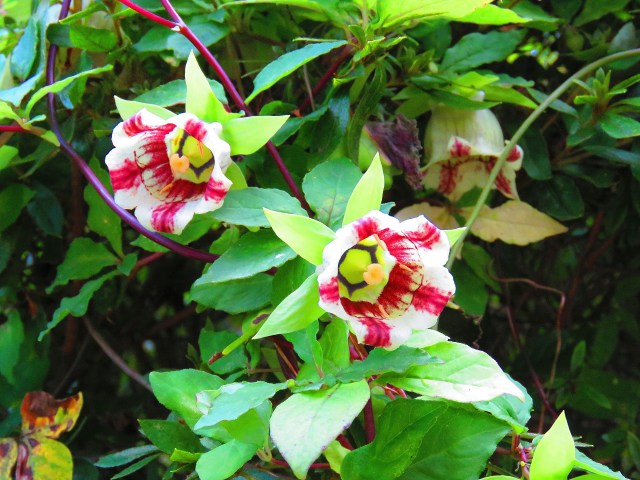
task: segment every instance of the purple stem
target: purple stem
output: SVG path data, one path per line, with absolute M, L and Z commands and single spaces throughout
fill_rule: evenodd
M 84 160 L 71 146 L 62 135 L 56 116 L 55 103 L 55 97 L 53 93 L 48 93 L 47 98 L 50 116 L 49 120 L 52 130 L 60 143 L 60 148 L 67 156 L 73 160 L 85 177 L 109 207 L 125 222 L 141 234 L 153 241 L 183 256 L 206 262 L 213 262 L 218 256 L 207 253 L 182 245 L 155 232 L 151 232 L 141 225 L 133 215 L 116 204 L 110 193 L 100 181 Z M 46 82 L 48 86 L 55 82 L 54 73 L 58 49 L 57 45 L 50 45 L 48 53 L 46 75 Z M 62 7 L 59 19 L 64 19 L 68 14 L 71 0 L 63 0 Z
M 163 6 L 173 20 L 178 31 L 193 44 L 207 62 L 213 69 L 231 98 L 238 108 L 244 111 L 247 116 L 254 116 L 252 110 L 248 107 L 231 79 L 215 57 L 182 19 L 169 0 L 160 0 Z M 274 160 L 283 178 L 287 184 L 291 192 L 300 202 L 310 215 L 312 212 L 302 193 L 290 173 L 278 151 L 272 142 L 270 141 L 266 144 L 267 150 Z
M 0 132 L 13 132 L 26 133 L 30 133 L 29 130 L 25 129 L 22 127 L 18 125 L 0 125 Z
M 147 18 L 154 22 L 169 28 L 177 27 L 175 23 L 171 21 L 157 15 L 141 7 L 135 3 L 129 0 L 120 0 L 121 3 L 132 9 Z
M 298 110 L 301 113 L 311 105 L 311 99 L 315 97 L 326 85 L 333 77 L 334 75 L 347 58 L 350 56 L 353 49 L 351 45 L 346 45 L 341 52 L 338 57 L 321 78 L 313 89 L 311 93 L 299 107 Z
M 364 408 L 364 413 L 365 431 L 366 439 L 367 443 L 371 443 L 375 438 L 376 430 L 373 412 L 372 401 L 370 397 L 367 403 Z

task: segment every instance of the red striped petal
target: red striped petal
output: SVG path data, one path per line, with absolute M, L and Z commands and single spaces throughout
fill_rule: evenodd
M 145 123 L 143 116 L 143 111 L 140 111 L 125 121 L 123 123 L 123 130 L 126 135 L 130 137 L 140 133 L 152 130 L 160 131 L 166 134 L 175 128 L 175 125 L 171 124 L 166 124 L 158 126 Z
M 471 151 L 471 146 L 466 142 L 454 136 L 454 140 L 449 150 L 450 155 L 455 158 L 458 157 L 465 157 L 469 155 Z
M 170 233 L 175 232 L 175 218 L 179 211 L 185 206 L 185 202 L 177 202 L 171 203 L 163 204 L 155 208 L 151 217 L 151 224 L 154 230 L 161 232 Z
M 339 302 L 340 298 L 339 292 L 338 281 L 337 277 L 332 277 L 328 283 L 319 284 L 319 291 L 320 299 L 324 302 L 328 304 L 334 304 Z
M 366 333 L 363 342 L 368 345 L 376 347 L 386 347 L 391 346 L 391 326 L 383 320 L 376 318 L 361 318 L 357 321 L 366 328 Z
M 184 130 L 190 135 L 198 140 L 202 142 L 205 138 L 208 132 L 207 127 L 205 123 L 199 120 L 195 119 L 189 119 L 184 125 Z
M 135 188 L 141 184 L 141 171 L 138 165 L 133 161 L 127 159 L 121 167 L 110 171 L 111 180 L 114 191 L 123 190 L 129 190 Z
M 442 232 L 437 227 L 427 220 L 423 220 L 415 229 L 405 231 L 404 233 L 410 241 L 419 247 L 430 249 L 432 245 L 441 240 Z
M 440 290 L 436 286 L 429 284 L 421 285 L 414 293 L 412 305 L 418 312 L 426 312 L 436 316 L 440 314 L 451 297 L 452 293 Z
M 359 241 L 360 241 L 374 234 L 379 230 L 380 226 L 377 219 L 373 216 L 369 216 L 362 217 L 362 218 L 350 224 L 350 225 L 355 231 Z
M 229 187 L 222 182 L 215 180 L 212 176 L 206 184 L 206 188 L 204 190 L 204 196 L 205 200 L 210 201 L 214 201 L 218 203 L 222 202 L 228 191 Z

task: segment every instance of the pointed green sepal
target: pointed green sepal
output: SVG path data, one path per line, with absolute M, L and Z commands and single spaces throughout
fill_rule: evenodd
M 282 213 L 274 211 L 264 208 L 263 210 L 273 230 L 279 238 L 289 245 L 298 255 L 313 264 L 319 266 L 322 262 L 322 253 L 327 244 L 331 242 L 335 237 L 335 233 L 327 226 L 313 219 L 299 215 Z
M 573 468 L 575 461 L 575 445 L 564 412 L 562 412 L 548 431 L 544 435 L 535 448 L 532 462 L 530 468 L 530 476 L 531 480 L 545 480 L 566 479 Z
M 384 175 L 379 155 L 380 154 L 376 154 L 369 167 L 355 187 L 348 201 L 343 221 L 343 225 L 350 223 L 362 217 L 372 210 L 379 210 L 381 205 L 384 186 Z
M 450 244 L 450 248 L 454 246 L 464 233 L 466 229 L 466 227 L 462 227 L 458 228 L 449 230 L 443 230 L 443 231 L 447 236 Z
M 310 276 L 293 292 L 282 301 L 269 316 L 255 336 L 252 338 L 257 339 L 279 334 L 283 334 L 301 330 L 321 316 L 325 312 L 319 305 L 319 290 L 317 280 L 317 274 L 315 273 Z
M 282 116 L 256 116 L 232 119 L 223 125 L 223 129 L 220 137 L 231 146 L 231 155 L 247 155 L 253 153 L 266 144 L 269 140 L 284 124 L 289 117 L 288 115 Z
M 125 121 L 133 116 L 141 110 L 145 109 L 150 112 L 165 120 L 176 115 L 175 113 L 165 108 L 152 104 L 141 102 L 126 100 L 116 96 L 114 96 L 117 110 L 123 121 Z
M 192 50 L 188 58 L 185 69 L 185 77 L 187 92 L 185 108 L 186 112 L 191 113 L 206 122 L 219 122 L 223 124 L 242 115 L 227 112 L 222 102 L 216 97 L 198 63 Z
M 232 182 L 231 190 L 242 190 L 247 188 L 248 186 L 246 179 L 242 171 L 239 166 L 235 162 L 231 161 L 224 175 Z

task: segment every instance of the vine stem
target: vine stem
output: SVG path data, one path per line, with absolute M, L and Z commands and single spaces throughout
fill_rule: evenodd
M 0 125 L 0 132 L 10 132 L 27 133 L 31 133 L 26 129 L 18 125 Z
M 640 56 L 640 49 L 631 49 L 604 57 L 587 65 L 571 76 L 552 92 L 525 120 L 509 141 L 499 156 L 481 193 L 477 201 L 471 214 L 468 218 L 465 225 L 465 229 L 457 242 L 452 248 L 447 264 L 447 268 L 451 268 L 456 258 L 462 249 L 463 243 L 486 201 L 498 175 L 504 164 L 509 154 L 526 131 L 550 105 L 572 86 L 575 80 L 580 79 L 597 69 L 611 62 L 635 56 Z
M 85 161 L 64 138 L 57 120 L 55 105 L 55 97 L 54 93 L 47 93 L 47 100 L 49 111 L 49 120 L 51 128 L 58 140 L 62 151 L 76 164 L 84 176 L 108 206 L 126 223 L 138 232 L 156 243 L 165 247 L 183 256 L 209 263 L 215 261 L 219 256 L 203 252 L 178 243 L 156 232 L 152 232 L 140 224 L 133 214 L 117 205 L 107 188 L 100 181 Z M 46 71 L 46 85 L 52 85 L 55 80 L 55 66 L 58 50 L 57 45 L 50 45 L 48 52 Z M 71 0 L 63 0 L 59 20 L 64 19 L 68 14 Z
M 194 45 L 194 46 L 213 69 L 231 98 L 238 108 L 244 111 L 247 116 L 254 116 L 253 112 L 247 105 L 227 73 L 214 56 L 198 37 L 183 20 L 172 4 L 170 0 L 161 0 L 162 4 L 174 23 L 170 28 L 181 34 Z M 301 191 L 295 182 L 290 172 L 286 166 L 281 156 L 273 143 L 270 140 L 266 145 L 267 150 L 276 163 L 277 167 L 290 191 L 298 200 L 308 213 L 312 212 Z M 145 14 L 146 17 L 154 21 L 154 19 Z

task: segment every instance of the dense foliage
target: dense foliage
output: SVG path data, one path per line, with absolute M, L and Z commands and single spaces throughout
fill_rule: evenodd
M 423 479 L 529 478 L 533 480 L 640 478 L 639 406 L 640 280 L 640 99 L 636 23 L 639 0 L 401 0 L 104 0 L 96 1 L 0 0 L 0 478 L 68 479 L 135 478 L 268 479 L 272 478 Z

